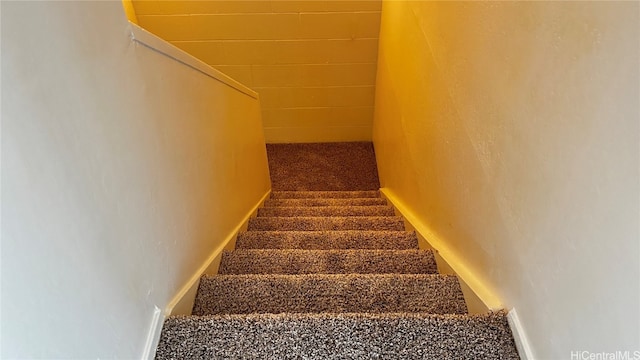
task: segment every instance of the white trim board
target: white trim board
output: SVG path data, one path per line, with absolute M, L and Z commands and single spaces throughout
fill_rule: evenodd
M 159 309 L 156 305 L 154 311 L 145 344 L 142 356 L 142 360 L 154 360 L 156 351 L 158 345 L 161 334 L 163 324 L 166 317 L 165 317 L 160 308 Z
M 229 245 L 248 222 L 251 217 L 256 213 L 258 209 L 270 195 L 271 190 L 268 190 L 262 197 L 218 246 L 213 250 L 209 256 L 175 295 L 167 305 L 163 312 L 157 305 L 153 316 L 142 357 L 143 360 L 154 360 L 164 320 L 173 313 L 174 309 L 181 303 L 185 306 L 189 304 L 193 305 L 195 295 L 201 276 L 207 272 L 214 262 L 222 253 L 225 248 Z
M 531 347 L 525 332 L 520 321 L 515 307 L 508 312 L 507 319 L 510 326 L 516 347 L 519 355 L 522 360 L 535 360 Z

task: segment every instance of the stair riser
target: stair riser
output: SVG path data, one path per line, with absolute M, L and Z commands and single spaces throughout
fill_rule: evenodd
M 512 360 L 519 359 L 511 333 L 504 313 L 481 316 L 440 316 L 416 314 L 344 315 L 319 315 L 297 314 L 196 317 L 169 318 L 165 323 L 156 356 L 158 360 L 195 358 L 206 359 L 389 359 L 479 359 Z
M 314 198 L 331 198 L 335 199 L 342 198 L 379 198 L 380 194 L 379 191 L 273 191 L 270 196 L 271 199 L 298 199 L 307 198 L 305 199 Z
M 300 217 L 293 218 L 281 217 L 259 217 L 250 219 L 248 227 L 248 231 L 313 231 L 336 230 L 366 230 L 389 231 L 404 231 L 404 224 L 401 218 L 395 217 Z
M 369 250 L 349 251 L 331 250 L 327 251 L 289 250 L 237 250 L 232 252 L 225 252 L 222 257 L 218 273 L 223 274 L 346 274 L 354 273 L 361 274 L 381 274 L 385 273 L 406 274 L 437 274 L 437 266 L 432 252 L 416 250 L 400 251 L 385 251 Z
M 321 217 L 319 216 L 330 217 L 359 216 L 394 216 L 395 214 L 393 208 L 388 206 L 355 206 L 351 207 L 268 207 L 258 209 L 257 217 Z
M 439 314 L 465 314 L 467 310 L 463 295 L 456 277 L 443 275 L 395 275 L 227 275 L 207 276 L 202 278 L 193 310 L 194 315 L 263 313 L 309 313 L 332 312 L 344 313 L 367 312 L 371 313 L 390 312 L 421 312 Z
M 418 249 L 418 240 L 414 232 L 378 231 L 323 231 L 319 232 L 305 231 L 249 231 L 238 234 L 236 245 L 236 249 L 294 249 L 313 250 L 350 249 L 372 249 L 391 250 Z
M 301 207 L 302 206 L 371 206 L 388 205 L 385 199 L 378 198 L 360 198 L 356 199 L 267 199 L 264 204 L 265 207 L 278 206 Z

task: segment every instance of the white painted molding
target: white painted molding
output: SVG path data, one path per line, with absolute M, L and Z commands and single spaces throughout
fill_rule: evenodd
M 159 307 L 155 306 L 154 312 L 147 337 L 142 357 L 143 360 L 153 360 L 155 357 L 157 346 L 159 342 L 160 337 L 163 324 L 165 319 L 164 315 Z
M 218 81 L 232 88 L 253 98 L 258 99 L 259 97 L 257 93 L 246 86 L 184 51 L 133 23 L 129 22 L 131 33 L 131 40 L 176 61 Z
M 534 360 L 534 356 L 529 342 L 525 332 L 520 321 L 515 308 L 513 308 L 508 312 L 507 319 L 511 329 L 514 339 L 515 344 L 519 355 L 522 360 Z
M 156 306 L 156 308 L 149 331 L 142 358 L 144 360 L 153 360 L 155 356 L 155 352 L 159 342 L 161 332 L 164 321 L 172 312 L 174 308 L 191 289 L 196 286 L 201 277 L 210 266 L 214 260 L 218 257 L 229 243 L 234 239 L 237 234 L 248 221 L 251 217 L 270 195 L 271 190 L 268 190 L 221 243 L 221 244 L 212 251 L 210 255 L 175 295 L 168 304 L 163 311 Z
M 493 291 L 486 285 L 484 281 L 474 274 L 460 257 L 448 246 L 447 242 L 440 238 L 437 233 L 426 224 L 391 190 L 387 188 L 381 188 L 380 191 L 384 196 L 398 211 L 405 219 L 429 244 L 451 268 L 456 274 L 476 295 L 489 310 L 499 310 L 504 308 L 502 301 L 495 296 Z

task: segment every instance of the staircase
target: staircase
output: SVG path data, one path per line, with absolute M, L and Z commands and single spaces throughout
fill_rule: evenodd
M 156 355 L 156 359 L 514 359 L 518 357 L 504 311 L 470 316 L 456 276 L 438 274 L 433 252 L 419 249 L 416 234 L 405 230 L 403 221 L 376 191 L 275 191 L 248 225 L 248 230 L 237 235 L 236 250 L 223 253 L 218 275 L 202 276 L 192 316 L 176 316 L 166 319 Z

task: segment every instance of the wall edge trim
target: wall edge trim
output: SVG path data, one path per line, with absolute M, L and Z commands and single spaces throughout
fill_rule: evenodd
M 258 93 L 216 69 L 161 38 L 151 33 L 134 23 L 130 21 L 129 22 L 131 32 L 130 36 L 132 41 L 197 71 L 238 91 L 255 99 L 259 98 Z
M 155 306 L 155 307 L 148 333 L 146 338 L 145 345 L 143 350 L 142 359 L 145 360 L 151 360 L 155 359 L 156 349 L 159 342 L 163 323 L 166 317 L 165 315 L 159 307 Z
M 503 303 L 485 283 L 475 275 L 461 258 L 451 250 L 446 241 L 439 236 L 432 228 L 421 220 L 393 191 L 388 188 L 380 188 L 381 192 L 384 196 L 413 227 L 429 244 L 451 268 L 456 274 L 476 295 L 489 310 L 496 311 L 504 308 Z
M 519 355 L 522 360 L 535 360 L 532 349 L 530 343 L 518 316 L 515 308 L 512 308 L 507 315 L 507 320 L 511 329 L 515 344 L 517 350 Z
M 142 360 L 153 360 L 155 357 L 155 353 L 158 345 L 163 324 L 165 319 L 172 313 L 173 309 L 182 299 L 199 281 L 201 277 L 213 262 L 222 252 L 228 244 L 229 244 L 257 210 L 272 193 L 270 188 L 255 204 L 229 233 L 221 243 L 212 251 L 208 257 L 172 298 L 163 310 L 156 306 L 143 352 Z

